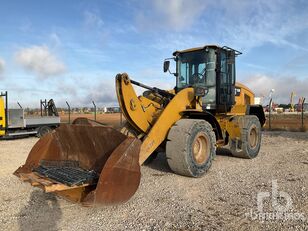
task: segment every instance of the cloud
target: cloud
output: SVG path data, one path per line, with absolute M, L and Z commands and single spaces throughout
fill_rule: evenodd
M 141 29 L 153 32 L 155 41 L 152 44 L 159 47 L 164 46 L 180 48 L 208 44 L 217 44 L 226 45 L 245 52 L 246 53 L 253 48 L 268 44 L 291 49 L 308 51 L 307 43 L 302 34 L 308 31 L 308 4 L 293 1 L 271 0 L 273 1 L 261 0 L 257 1 L 229 0 L 204 1 L 194 0 L 189 1 L 181 0 L 173 0 L 169 1 L 157 0 L 153 0 L 142 6 L 140 12 L 136 14 L 136 23 Z M 165 29 L 163 34 L 161 29 Z
M 1 57 L 0 60 L 0 79 L 4 77 L 3 76 L 5 68 L 5 62 Z
M 117 104 L 117 98 L 115 89 L 115 85 L 110 82 L 106 82 L 104 81 L 93 87 L 87 90 L 87 92 L 91 92 L 85 96 L 82 100 L 83 103 L 88 104 L 92 102 L 93 100 L 98 106 L 98 104 L 105 105 L 113 105 Z
M 167 1 L 163 0 L 157 0 L 155 1 L 154 2 L 154 6 L 157 11 L 164 16 L 168 25 L 172 27 L 175 27 L 175 29 L 183 29 L 189 26 L 200 16 L 202 11 L 204 10 L 206 5 L 203 1 L 199 0 L 194 0 L 190 1 L 184 0 L 171 0 Z
M 293 58 L 291 58 L 289 62 L 285 64 L 284 68 L 287 69 L 298 69 L 296 70 L 303 68 L 307 68 L 308 60 L 308 52 L 304 52 L 306 53 L 300 54 L 298 55 Z
M 63 82 L 56 84 L 57 96 L 59 98 L 55 98 L 60 106 L 65 106 L 65 101 L 67 101 L 73 106 L 92 106 L 92 101 L 94 101 L 98 107 L 107 106 L 114 106 L 118 105 L 118 102 L 115 87 L 115 82 L 114 73 L 106 72 L 102 72 L 100 73 L 96 73 L 68 76 L 69 80 L 67 79 Z M 171 89 L 174 87 L 172 83 L 167 83 L 164 79 L 158 78 L 153 78 L 145 80 L 142 80 L 136 77 L 130 76 L 133 80 L 139 81 L 149 86 L 158 87 L 162 89 Z M 133 85 L 137 95 L 141 95 L 146 89 Z M 142 73 L 156 73 L 149 69 L 139 71 L 141 72 L 137 75 L 142 75 Z M 74 84 L 74 79 L 78 79 L 78 85 Z M 81 88 L 78 86 L 82 86 Z
M 102 28 L 104 24 L 104 22 L 98 14 L 97 12 L 91 11 L 85 11 L 84 14 L 84 23 L 86 27 L 93 27 Z
M 308 85 L 307 79 L 301 79 L 291 76 L 282 76 L 275 78 L 273 76 L 263 75 L 254 75 L 244 80 L 243 83 L 249 87 L 253 91 L 257 97 L 264 97 L 267 101 L 266 97 L 268 97 L 271 89 L 275 89 L 273 96 L 272 94 L 273 100 L 277 103 L 290 103 L 290 96 L 291 92 L 295 92 L 297 96 L 294 101 L 297 102 L 298 98 L 303 96 L 304 97 L 308 97 L 307 89 Z M 268 102 L 264 102 L 265 104 Z
M 99 11 L 98 10 L 94 10 L 90 11 L 88 10 L 84 12 L 83 17 L 83 25 L 84 33 L 82 36 L 86 41 L 88 43 L 92 45 L 97 44 L 101 45 L 106 44 L 106 41 L 108 41 L 110 34 L 113 29 L 108 28 L 108 27 L 104 22 L 100 15 Z
M 51 33 L 49 37 L 51 44 L 53 47 L 56 47 L 62 44 L 61 41 L 61 40 L 57 33 Z
M 74 73 L 66 77 L 63 81 L 55 83 L 52 88 L 58 92 L 56 96 L 53 97 L 57 100 L 58 104 L 62 106 L 66 106 L 65 101 L 68 101 L 72 107 L 75 106 L 91 106 L 93 100 L 98 107 L 105 106 L 113 106 L 118 105 L 116 93 L 115 88 L 115 79 L 113 73 L 105 72 L 104 71 L 97 73 L 88 73 L 90 72 L 82 73 Z M 77 80 L 78 84 L 75 84 Z
M 65 84 L 61 83 L 62 84 L 58 84 L 57 89 L 57 90 L 59 93 L 60 94 L 64 94 L 68 95 L 73 98 L 75 98 L 77 95 L 78 90 L 76 89 L 76 85 L 71 85 L 64 83 Z
M 19 28 L 21 32 L 22 31 L 24 33 L 29 33 L 32 29 L 33 26 L 32 23 L 29 18 L 24 18 L 22 21 L 22 22 Z
M 187 30 L 200 16 L 206 5 L 203 0 L 193 0 L 189 1 L 185 0 L 171 0 L 167 1 L 163 0 L 155 0 L 147 3 L 143 8 L 144 10 L 137 15 L 137 22 L 142 29 L 165 28 L 170 30 L 177 31 Z
M 97 104 L 95 105 L 104 106 L 113 106 L 118 105 L 118 102 L 115 88 L 115 84 L 113 80 L 112 81 L 104 81 L 93 87 L 86 89 L 90 93 L 85 96 L 81 101 L 83 104 L 89 104 L 93 101 L 92 100 Z M 147 84 L 154 87 L 158 87 L 162 89 L 170 89 L 174 88 L 169 84 L 160 82 L 153 81 L 149 81 L 145 84 Z M 134 88 L 137 95 L 142 95 L 142 94 L 146 89 L 133 85 Z
M 215 4 L 211 6 L 213 19 L 209 21 L 203 20 L 203 25 L 205 26 L 205 30 L 210 32 L 209 37 L 213 33 L 215 38 L 219 38 L 221 42 L 224 42 L 239 49 L 248 50 L 254 47 L 260 46 L 266 43 L 271 43 L 280 46 L 286 46 L 298 49 L 308 49 L 302 47 L 292 36 L 300 33 L 308 29 L 308 16 L 305 10 L 299 10 L 300 4 L 296 3 L 296 1 L 284 1 L 278 0 L 268 1 L 264 0 L 256 1 L 235 1 L 219 0 L 215 9 Z
M 19 64 L 27 70 L 31 71 L 37 74 L 39 78 L 43 78 L 62 74 L 66 71 L 66 68 L 64 64 L 53 54 L 51 52 L 47 46 L 33 46 L 28 48 L 24 48 L 18 51 L 15 56 L 15 59 L 17 62 Z

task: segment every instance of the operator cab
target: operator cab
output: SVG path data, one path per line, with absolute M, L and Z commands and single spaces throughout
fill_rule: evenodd
M 205 95 L 202 99 L 203 107 L 204 110 L 209 110 L 216 113 L 230 111 L 231 107 L 235 104 L 235 57 L 242 53 L 226 46 L 222 47 L 211 45 L 195 48 L 179 51 L 175 51 L 173 55 L 176 62 L 176 87 L 175 89 L 177 92 L 188 87 L 200 88 L 201 87 L 205 89 Z M 169 65 L 168 63 L 164 65 L 164 71 L 168 71 L 166 69 Z

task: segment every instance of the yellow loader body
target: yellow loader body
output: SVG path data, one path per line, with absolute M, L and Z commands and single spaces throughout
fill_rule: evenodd
M 141 175 L 140 166 L 147 160 L 154 156 L 155 152 L 160 149 L 165 150 L 169 166 L 176 173 L 187 176 L 198 177 L 204 175 L 211 165 L 216 153 L 216 147 L 228 146 L 233 155 L 249 159 L 256 157 L 260 149 L 261 135 L 261 127 L 265 122 L 265 117 L 261 105 L 250 105 L 255 95 L 244 85 L 236 85 L 243 92 L 234 98 L 236 102 L 229 106 L 221 104 L 217 111 L 204 109 L 204 97 L 210 92 L 210 88 L 205 88 L 199 84 L 189 85 L 183 88 L 169 91 L 149 87 L 130 79 L 127 73 L 116 75 L 115 81 L 117 97 L 121 110 L 127 121 L 121 132 L 109 127 L 84 119 L 78 119 L 71 125 L 63 125 L 41 138 L 33 147 L 24 165 L 18 168 L 14 174 L 23 180 L 29 182 L 34 186 L 39 187 L 48 192 L 52 192 L 64 197 L 69 200 L 87 205 L 102 204 L 106 205 L 125 202 L 131 198 L 139 187 Z M 203 48 L 205 53 L 210 49 L 219 49 L 228 53 L 233 61 L 235 50 L 228 48 L 222 48 L 210 46 Z M 141 96 L 137 96 L 133 84 L 149 89 Z M 229 99 L 232 104 L 230 96 L 234 95 L 231 90 L 235 85 L 235 81 L 229 90 L 223 84 L 220 92 L 226 92 Z M 191 73 L 190 80 L 203 81 L 205 74 L 202 72 L 195 76 Z M 184 52 L 199 52 L 201 48 L 190 50 Z M 0 117 L 1 115 L 1 99 L 0 101 Z M 177 75 L 178 81 L 183 80 Z M 181 51 L 174 54 L 181 55 Z M 212 57 L 216 53 L 211 53 Z

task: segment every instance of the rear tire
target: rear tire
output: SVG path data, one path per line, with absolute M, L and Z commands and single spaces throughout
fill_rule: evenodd
M 260 122 L 257 116 L 251 115 L 247 116 L 237 117 L 241 131 L 241 139 L 236 141 L 237 140 L 230 140 L 230 150 L 233 156 L 243 158 L 250 159 L 255 158 L 258 154 L 260 149 L 261 143 L 261 127 Z
M 167 161 L 170 167 L 175 173 L 186 176 L 195 177 L 200 177 L 205 174 L 210 167 L 212 163 L 212 161 L 216 154 L 216 138 L 211 125 L 207 122 L 203 120 L 187 119 L 180 119 L 170 130 L 167 139 L 166 149 L 166 153 Z
M 43 126 L 38 128 L 37 137 L 41 138 L 42 137 L 52 131 L 52 129 L 48 126 Z

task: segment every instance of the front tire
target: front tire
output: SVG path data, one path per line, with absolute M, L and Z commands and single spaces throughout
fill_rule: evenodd
M 251 115 L 247 116 L 243 116 L 238 118 L 239 122 L 241 135 L 241 139 L 239 140 L 230 140 L 230 150 L 233 156 L 243 158 L 250 159 L 255 158 L 258 154 L 260 149 L 261 143 L 261 125 L 259 120 L 257 116 Z
M 205 174 L 210 167 L 212 163 L 212 161 L 216 154 L 216 138 L 211 125 L 207 122 L 203 120 L 191 119 L 180 119 L 170 130 L 167 139 L 166 149 L 166 153 L 167 161 L 170 167 L 175 173 L 186 176 L 195 177 L 200 177 Z

